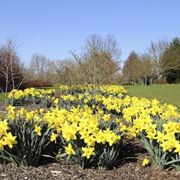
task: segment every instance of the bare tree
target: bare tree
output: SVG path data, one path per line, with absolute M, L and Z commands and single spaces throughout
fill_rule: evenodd
M 33 54 L 30 64 L 29 71 L 30 69 L 31 75 L 31 80 L 41 80 L 45 81 L 49 80 L 49 77 L 47 75 L 49 68 L 50 60 L 45 56 L 41 54 L 37 53 L 36 53 L 34 54 Z
M 151 57 L 153 59 L 154 71 L 154 72 L 157 77 L 157 79 L 161 79 L 162 74 L 163 70 L 161 59 L 162 59 L 162 56 L 164 53 L 169 44 L 166 40 L 160 40 L 157 42 L 151 42 L 151 44 L 149 48 L 148 49 L 148 53 Z
M 54 83 L 59 84 L 69 84 L 67 85 L 78 84 L 79 82 L 79 69 L 77 63 L 76 63 L 69 59 L 65 59 L 67 60 L 62 60 L 52 61 L 50 66 L 51 70 L 51 76 L 53 80 Z
M 79 64 L 80 70 L 86 81 L 84 82 L 92 84 L 96 87 L 100 84 L 103 84 L 110 83 L 113 78 L 119 67 L 118 64 L 120 57 L 121 53 L 116 41 L 112 36 L 108 36 L 104 39 L 97 35 L 93 35 L 88 39 L 87 40 L 82 53 L 81 55 L 77 55 L 76 53 L 72 52 L 72 54 L 77 63 Z
M 6 44 L 0 47 L 0 85 L 1 91 L 6 92 L 13 89 L 18 88 L 22 85 L 23 81 L 23 77 L 22 70 L 23 70 L 22 65 L 20 62 L 20 60 L 16 52 L 16 47 L 15 43 L 11 40 L 8 40 Z

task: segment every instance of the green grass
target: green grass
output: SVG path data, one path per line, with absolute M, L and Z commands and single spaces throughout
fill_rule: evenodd
M 161 84 L 163 85 L 159 85 L 143 86 L 126 86 L 124 87 L 128 90 L 128 94 L 132 96 L 135 96 L 149 98 L 151 99 L 154 98 L 158 99 L 161 103 L 167 103 L 172 104 L 177 106 L 179 112 L 180 110 L 180 84 Z

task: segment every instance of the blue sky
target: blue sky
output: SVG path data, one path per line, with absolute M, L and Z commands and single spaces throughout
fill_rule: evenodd
M 141 53 L 148 47 L 151 41 L 156 41 L 165 37 L 168 40 L 176 36 L 180 36 L 180 0 L 1 0 L 0 5 L 0 44 L 3 44 L 7 38 L 12 38 L 18 43 L 18 52 L 22 60 L 27 65 L 33 53 L 38 52 L 46 55 L 52 59 L 64 59 L 70 57 L 69 51 L 72 50 L 80 51 L 83 46 L 86 39 L 93 34 L 97 34 L 104 36 L 111 33 L 117 40 L 122 52 L 121 59 L 126 59 L 130 51 L 134 50 Z

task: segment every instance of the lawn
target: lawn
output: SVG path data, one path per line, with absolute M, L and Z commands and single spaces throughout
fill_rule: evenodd
M 144 97 L 149 98 L 154 98 L 158 99 L 161 103 L 169 103 L 177 106 L 179 112 L 180 110 L 180 84 L 161 84 L 163 85 L 159 85 L 143 86 L 126 86 L 124 87 L 128 90 L 128 94 L 132 96 Z

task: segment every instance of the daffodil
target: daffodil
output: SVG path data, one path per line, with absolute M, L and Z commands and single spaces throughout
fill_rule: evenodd
M 66 154 L 70 156 L 75 154 L 75 152 L 71 144 L 68 144 L 67 148 L 66 146 L 65 149 Z
M 92 155 L 96 154 L 94 152 L 94 147 L 83 147 L 82 150 L 83 152 L 82 156 L 86 157 L 88 160 Z
M 34 129 L 34 132 L 39 136 L 41 136 L 41 127 L 37 125 L 36 125 Z
M 57 143 L 56 142 L 56 140 L 58 135 L 53 132 L 52 133 L 50 137 L 50 141 L 53 142 Z
M 14 136 L 12 136 L 12 134 L 10 132 L 6 134 L 3 138 L 3 143 L 4 145 L 8 145 L 10 149 L 11 148 L 12 150 L 13 145 L 17 143 L 16 141 L 16 137 Z
M 142 166 L 146 166 L 149 165 L 150 161 L 147 157 L 145 157 L 142 162 Z

